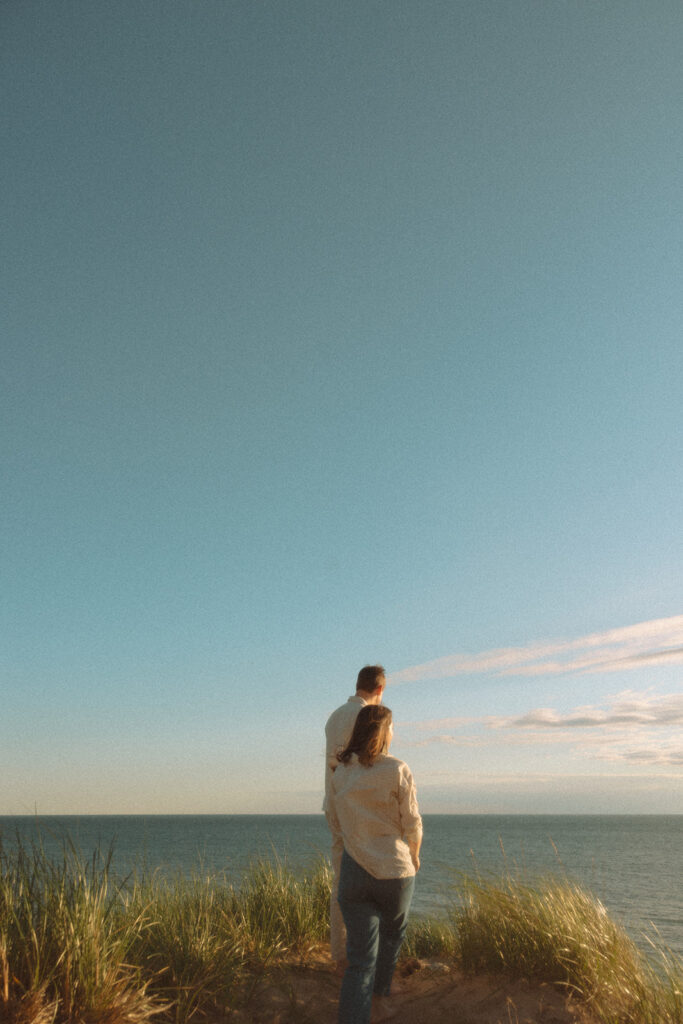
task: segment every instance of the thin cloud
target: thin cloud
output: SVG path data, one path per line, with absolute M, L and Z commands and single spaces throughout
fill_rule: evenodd
M 488 724 L 493 728 L 503 728 L 584 729 L 614 727 L 672 727 L 683 723 L 683 694 L 659 695 L 639 694 L 629 691 L 616 696 L 609 708 L 583 707 L 563 715 L 550 708 L 539 708 L 518 716 L 488 718 Z
M 414 728 L 422 731 L 434 729 L 459 728 L 480 720 L 478 718 L 466 717 L 449 717 L 440 719 L 413 721 L 409 721 L 401 723 L 401 728 Z
M 490 716 L 468 719 L 469 731 L 455 735 L 446 732 L 454 721 L 462 729 L 462 719 L 444 719 L 412 724 L 413 729 L 434 730 L 434 735 L 404 745 L 409 746 L 439 745 L 506 748 L 563 747 L 574 756 L 589 757 L 638 767 L 680 770 L 683 765 L 683 749 L 680 744 L 681 726 L 683 722 L 683 693 L 663 694 L 627 690 L 608 698 L 603 706 L 581 706 L 562 714 L 554 708 L 537 708 L 515 716 Z
M 683 693 L 665 694 L 627 690 L 607 698 L 604 706 L 589 705 L 577 707 L 566 713 L 561 713 L 552 708 L 536 708 L 519 715 L 507 716 L 455 717 L 405 722 L 400 728 L 424 731 L 454 729 L 474 726 L 497 730 L 508 729 L 550 731 L 565 731 L 568 738 L 574 729 L 616 728 L 627 730 L 638 727 L 657 727 L 670 728 L 683 724 Z
M 482 738 L 468 737 L 462 737 L 445 734 L 438 734 L 424 739 L 410 742 L 403 742 L 402 746 L 406 748 L 415 748 L 436 745 L 446 745 L 468 747 L 481 746 L 483 742 Z
M 388 682 L 392 685 L 477 674 L 490 674 L 496 676 L 529 676 L 618 671 L 658 664 L 683 664 L 683 615 L 648 621 L 604 632 L 592 634 L 572 640 L 564 640 L 520 647 L 494 649 L 477 654 L 455 654 L 404 669 L 390 675 Z
M 624 762 L 639 765 L 648 765 L 669 768 L 683 768 L 683 747 L 676 749 L 662 749 L 655 747 L 639 747 L 641 748 L 609 749 L 595 754 L 598 758 L 613 762 Z

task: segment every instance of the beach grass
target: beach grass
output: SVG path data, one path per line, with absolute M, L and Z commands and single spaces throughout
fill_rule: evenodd
M 223 877 L 202 873 L 172 878 L 142 872 L 123 880 L 113 878 L 110 854 L 95 853 L 88 861 L 66 843 L 60 859 L 49 858 L 39 844 L 26 848 L 19 843 L 0 851 L 0 1020 L 13 1024 L 137 1024 L 150 1020 L 185 1022 L 213 1018 L 245 1003 L 255 986 L 283 962 L 305 961 L 326 943 L 331 871 L 323 858 L 299 874 L 277 859 L 256 861 L 237 887 Z M 683 964 L 653 939 L 646 957 L 594 897 L 562 877 L 529 884 L 510 874 L 501 880 L 464 876 L 455 884 L 448 909 L 441 918 L 413 918 L 404 948 L 405 957 L 447 960 L 466 972 L 496 973 L 559 985 L 585 1007 L 596 1024 L 683 1024 Z
M 683 963 L 666 949 L 651 940 L 652 957 L 645 957 L 622 927 L 613 920 L 599 900 L 565 878 L 551 878 L 531 885 L 510 874 L 498 881 L 463 876 L 459 884 L 459 908 L 450 916 L 457 935 L 458 960 L 464 971 L 502 973 L 561 986 L 589 1009 L 593 1019 L 601 1024 L 683 1024 Z
M 0 1009 L 4 1016 L 29 1024 L 49 1024 L 54 1020 L 73 1021 L 87 1019 L 134 1024 L 148 1020 L 160 1006 L 148 993 L 148 984 L 141 967 L 132 963 L 129 954 L 135 937 L 145 923 L 131 916 L 110 884 L 110 858 L 96 854 L 86 863 L 68 843 L 59 862 L 48 857 L 40 846 L 27 850 L 20 844 L 11 857 L 0 847 Z

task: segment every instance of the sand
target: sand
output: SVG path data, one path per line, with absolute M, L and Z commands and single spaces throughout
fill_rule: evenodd
M 577 1004 L 553 986 L 486 975 L 466 976 L 450 965 L 437 961 L 414 960 L 402 963 L 394 987 L 399 990 L 391 995 L 397 1014 L 391 1018 L 391 1024 L 580 1024 L 590 1024 L 590 1019 Z M 328 956 L 319 954 L 304 965 L 289 965 L 270 970 L 256 985 L 245 1007 L 229 1016 L 230 1024 L 335 1024 L 339 983 Z

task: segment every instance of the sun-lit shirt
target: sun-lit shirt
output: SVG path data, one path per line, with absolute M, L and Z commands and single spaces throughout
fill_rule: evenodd
M 327 807 L 327 818 L 333 833 L 341 836 L 348 854 L 370 874 L 376 878 L 398 878 L 414 875 L 415 871 L 408 844 L 418 842 L 422 835 L 422 822 L 418 807 L 415 783 L 409 767 L 403 762 L 389 755 L 381 755 L 371 767 L 362 766 L 355 753 L 348 764 L 340 764 L 332 776 L 330 797 Z
M 335 710 L 330 716 L 325 727 L 326 744 L 325 765 L 325 798 L 323 807 L 325 811 L 329 798 L 331 781 L 335 770 L 339 763 L 337 757 L 348 745 L 359 711 L 367 704 L 366 700 L 357 694 L 348 699 L 346 703 Z

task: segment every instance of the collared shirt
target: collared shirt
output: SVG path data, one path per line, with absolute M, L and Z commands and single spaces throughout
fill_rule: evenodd
M 325 765 L 325 796 L 323 810 L 325 810 L 329 801 L 330 787 L 333 774 L 338 765 L 337 755 L 345 749 L 351 737 L 357 716 L 361 708 L 368 703 L 365 699 L 356 694 L 347 699 L 346 703 L 335 710 L 330 716 L 325 727 L 326 744 Z
M 351 857 L 375 878 L 399 878 L 415 874 L 408 842 L 416 842 L 422 837 L 422 822 L 418 807 L 415 784 L 409 767 L 403 762 L 389 755 L 381 755 L 371 767 L 362 766 L 355 753 L 348 764 L 340 764 L 332 777 L 330 798 L 327 807 L 327 818 L 333 833 L 343 838 L 344 846 Z

